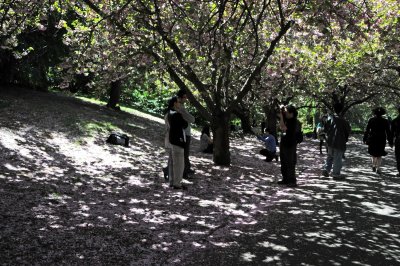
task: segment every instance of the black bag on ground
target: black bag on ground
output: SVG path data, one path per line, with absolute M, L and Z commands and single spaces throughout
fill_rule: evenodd
M 126 147 L 129 147 L 129 137 L 125 134 L 116 133 L 112 133 L 105 142 L 116 145 L 122 145 Z

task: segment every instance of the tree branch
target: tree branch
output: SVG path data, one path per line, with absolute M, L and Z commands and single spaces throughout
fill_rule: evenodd
M 288 21 L 284 26 L 279 32 L 277 37 L 272 41 L 269 47 L 262 58 L 261 59 L 248 78 L 242 87 L 236 98 L 230 105 L 228 108 L 228 111 L 231 111 L 233 107 L 234 106 L 238 104 L 251 89 L 251 85 L 254 80 L 260 73 L 262 69 L 265 65 L 272 54 L 276 46 L 280 40 L 286 33 L 294 23 L 294 21 Z

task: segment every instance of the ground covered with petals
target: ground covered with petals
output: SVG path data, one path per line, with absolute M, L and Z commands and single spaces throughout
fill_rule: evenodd
M 0 91 L 0 265 L 32 264 L 149 265 L 240 265 L 269 263 L 279 265 L 400 265 L 400 187 L 400 178 L 396 177 L 394 151 L 388 148 L 389 155 L 385 157 L 382 175 L 374 174 L 370 168 L 366 147 L 361 144 L 358 136 L 353 136 L 346 153 L 344 179 L 338 181 L 320 176 L 324 157 L 317 152 L 318 141 L 308 139 L 298 147 L 298 188 L 281 187 L 274 183 L 280 172 L 279 162 L 266 163 L 258 152 L 263 145 L 252 136 L 236 136 L 231 139 L 232 166 L 228 167 L 214 166 L 212 156 L 198 152 L 199 134 L 195 132 L 191 155 L 191 161 L 196 172 L 186 183 L 189 188 L 185 191 L 171 189 L 164 180 L 161 169 L 166 163 L 166 155 L 163 148 L 164 120 L 138 112 L 118 112 L 74 98 L 53 94 L 13 89 Z M 104 142 L 112 131 L 123 132 L 131 136 L 131 147 L 113 146 Z

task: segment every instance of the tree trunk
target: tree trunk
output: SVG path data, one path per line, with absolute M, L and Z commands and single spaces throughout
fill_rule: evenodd
M 264 110 L 266 119 L 266 125 L 264 126 L 270 130 L 270 134 L 273 135 L 278 141 L 277 124 L 277 113 L 276 109 L 274 105 L 270 105 L 268 106 L 264 106 Z
M 15 77 L 16 61 L 13 56 L 12 54 L 7 51 L 0 51 L 0 84 L 5 85 L 15 84 Z
M 214 114 L 212 126 L 214 138 L 214 145 L 213 160 L 216 165 L 220 165 L 229 166 L 231 161 L 230 154 L 229 134 L 230 124 L 230 114 L 224 112 L 220 112 L 220 114 Z
M 246 134 L 250 134 L 254 135 L 255 134 L 252 128 L 252 124 L 251 122 L 250 115 L 248 114 L 244 115 L 246 116 L 240 117 L 242 130 L 244 131 L 242 132 Z
M 244 134 L 254 134 L 253 130 L 252 129 L 252 125 L 250 115 L 248 112 L 242 112 L 237 110 L 233 113 L 241 120 L 241 127 L 242 129 Z
M 114 109 L 118 109 L 117 106 L 118 102 L 119 103 L 121 92 L 121 82 L 120 80 L 116 80 L 116 81 L 111 82 L 110 89 L 109 100 L 107 104 L 107 107 Z

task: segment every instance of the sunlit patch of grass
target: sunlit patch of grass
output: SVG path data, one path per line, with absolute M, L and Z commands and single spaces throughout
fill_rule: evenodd
M 99 121 L 93 122 L 88 122 L 82 121 L 84 122 L 80 123 L 80 126 L 84 134 L 88 136 L 94 136 L 98 133 L 104 133 L 116 130 L 118 127 L 110 122 L 97 122 Z
M 79 97 L 75 97 L 83 101 L 88 102 L 99 105 L 106 105 L 106 102 L 102 101 L 97 99 L 84 97 L 80 96 L 77 96 Z
M 78 132 L 77 137 L 74 142 L 76 145 L 81 146 L 85 146 L 87 143 L 87 139 L 89 138 L 93 138 L 99 135 L 106 135 L 113 131 L 117 131 L 121 129 L 118 127 L 110 122 L 90 121 L 80 121 L 75 123 L 75 130 Z
M 164 120 L 161 115 L 159 115 L 152 113 L 151 114 L 147 113 L 142 110 L 138 110 L 130 107 L 120 106 L 119 106 L 121 110 L 122 111 L 138 116 L 144 118 L 163 124 L 164 124 Z M 88 102 L 99 105 L 101 105 L 105 106 L 107 103 L 103 101 L 101 101 L 97 99 L 82 97 L 76 97 L 79 99 L 83 101 Z

